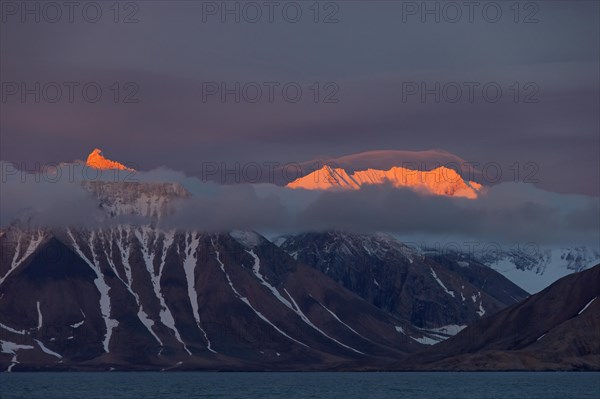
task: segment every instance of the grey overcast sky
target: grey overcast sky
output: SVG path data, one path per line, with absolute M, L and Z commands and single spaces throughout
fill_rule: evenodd
M 598 1 L 407 2 L 403 1 L 305 1 L 272 3 L 165 1 L 83 2 L 74 9 L 47 7 L 44 2 L 1 1 L 0 65 L 2 86 L 0 159 L 28 165 L 81 159 L 97 146 L 111 158 L 148 170 L 164 165 L 191 175 L 200 175 L 203 162 L 298 162 L 376 150 L 445 150 L 467 161 L 500 164 L 507 173 L 513 163 L 536 162 L 538 186 L 554 192 L 599 195 L 600 163 L 599 83 L 600 13 Z M 97 102 L 92 102 L 96 88 L 103 90 Z M 56 85 L 61 86 L 62 96 L 56 100 Z

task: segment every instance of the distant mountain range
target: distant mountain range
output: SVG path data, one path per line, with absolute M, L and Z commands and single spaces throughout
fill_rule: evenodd
M 408 169 L 401 167 L 393 167 L 388 170 L 371 169 L 356 171 L 350 174 L 341 168 L 336 168 L 326 165 L 320 169 L 287 184 L 287 188 L 313 190 L 356 190 L 365 185 L 378 185 L 387 184 L 393 187 L 405 187 L 428 194 L 474 199 L 478 197 L 478 192 L 484 187 L 480 184 L 472 181 L 466 181 L 454 170 L 442 166 L 434 169 L 425 171 Z
M 600 263 L 600 250 L 584 246 L 564 247 L 539 246 L 535 245 L 509 248 L 504 248 L 500 250 L 474 251 L 470 252 L 452 251 L 447 248 L 443 250 L 428 247 L 424 245 L 419 248 L 422 254 L 435 259 L 450 258 L 465 266 L 473 264 L 483 264 L 495 270 L 529 293 L 537 293 L 559 279 L 572 273 L 582 271 Z

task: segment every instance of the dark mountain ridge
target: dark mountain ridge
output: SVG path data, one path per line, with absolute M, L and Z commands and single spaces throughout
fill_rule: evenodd
M 600 264 L 595 267 L 564 277 L 537 294 L 494 315 L 474 323 L 450 339 L 404 360 L 399 367 L 434 370 L 600 370 L 600 302 L 597 298 L 600 294 Z

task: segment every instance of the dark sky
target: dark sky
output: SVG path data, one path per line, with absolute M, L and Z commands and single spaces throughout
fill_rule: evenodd
M 110 157 L 145 171 L 163 165 L 193 175 L 201 174 L 203 162 L 301 162 L 320 157 L 335 157 L 372 150 L 445 150 L 465 160 L 484 164 L 496 161 L 507 175 L 513 163 L 535 162 L 540 187 L 561 193 L 599 194 L 600 165 L 599 82 L 599 5 L 597 1 L 480 2 L 470 21 L 469 10 L 460 4 L 462 15 L 455 23 L 456 11 L 439 2 L 427 2 L 428 8 L 440 7 L 440 17 L 409 13 L 422 2 L 364 1 L 319 2 L 317 17 L 312 1 L 292 2 L 284 16 L 282 1 L 274 10 L 272 23 L 264 5 L 259 22 L 250 22 L 256 11 L 240 2 L 228 2 L 230 8 L 240 7 L 240 22 L 232 15 L 208 14 L 212 6 L 223 7 L 222 2 L 152 1 L 121 2 L 117 24 L 111 2 L 99 2 L 103 14 L 96 24 L 85 20 L 81 6 L 74 10 L 72 23 L 64 7 L 59 22 L 51 22 L 56 10 L 41 8 L 39 24 L 33 15 L 21 15 L 23 2 L 2 2 L 1 53 L 1 159 L 26 164 L 67 161 L 83 158 L 97 146 Z M 207 95 L 206 89 L 223 84 L 233 88 L 238 81 L 245 90 L 236 104 L 234 96 Z M 433 88 L 440 83 L 440 100 L 437 104 L 432 93 L 421 100 L 419 92 L 407 97 L 407 88 Z M 89 83 L 102 89 L 102 96 L 95 104 L 84 98 L 81 88 Z M 497 103 L 483 93 L 482 86 L 503 89 Z M 293 90 L 284 97 L 281 87 L 303 88 L 298 102 L 292 102 Z M 32 89 L 40 81 L 40 102 L 30 93 L 22 100 L 23 87 Z M 62 88 L 62 98 L 52 104 L 54 81 Z M 278 82 L 272 102 L 264 82 Z M 477 85 L 472 102 L 468 97 L 467 81 Z M 67 82 L 75 82 L 73 102 L 69 101 Z M 262 98 L 253 103 L 256 86 L 262 87 Z M 453 104 L 456 86 L 462 88 L 462 97 Z M 297 9 L 303 10 L 298 23 L 291 23 Z M 496 4 L 503 13 L 495 23 Z M 122 23 L 129 15 L 139 22 Z M 95 11 L 87 9 L 88 21 Z M 27 2 L 31 8 L 42 2 Z

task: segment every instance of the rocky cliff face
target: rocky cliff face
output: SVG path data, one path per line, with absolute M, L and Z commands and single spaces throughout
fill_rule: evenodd
M 366 235 L 338 232 L 325 232 L 283 237 L 276 241 L 282 249 L 301 262 L 312 266 L 379 308 L 400 318 L 406 319 L 419 328 L 435 331 L 442 329 L 456 332 L 460 327 L 496 312 L 525 298 L 527 293 L 493 270 L 475 262 L 466 265 L 457 259 L 439 256 L 434 258 L 426 256 L 416 249 L 407 246 L 390 236 L 378 234 Z M 432 343 L 437 342 L 434 337 Z

